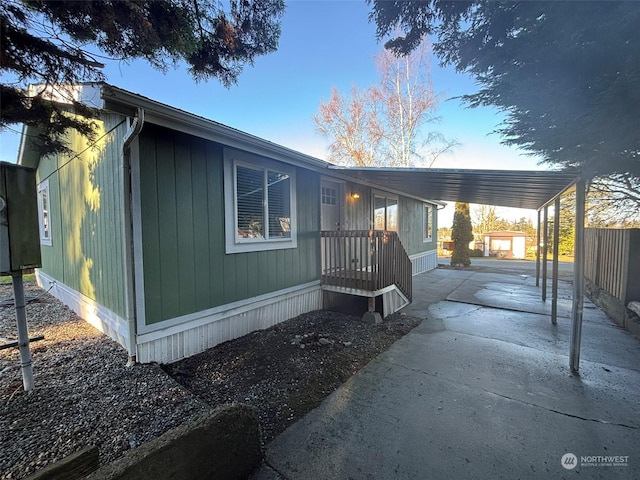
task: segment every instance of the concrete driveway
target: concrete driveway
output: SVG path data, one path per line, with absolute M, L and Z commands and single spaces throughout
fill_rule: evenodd
M 414 302 L 403 311 L 426 320 L 339 388 L 318 407 L 270 443 L 266 449 L 266 464 L 256 478 L 315 479 L 510 479 L 584 478 L 640 479 L 640 341 L 612 323 L 602 312 L 587 302 L 584 317 L 580 375 L 571 375 L 569 368 L 570 319 L 564 314 L 553 327 L 531 276 L 524 273 L 503 273 L 439 269 L 414 277 Z M 560 300 L 570 298 L 569 283 L 561 282 Z

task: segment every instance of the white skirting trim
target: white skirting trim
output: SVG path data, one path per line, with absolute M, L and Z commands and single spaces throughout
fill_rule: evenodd
M 417 275 L 424 272 L 435 269 L 438 263 L 437 260 L 437 250 L 433 250 L 413 255 L 409 257 L 412 263 L 412 274 Z
M 389 315 L 396 312 L 410 303 L 408 299 L 404 296 L 400 290 L 396 288 L 384 293 L 383 296 L 383 317 L 385 318 Z
M 126 349 L 128 337 L 127 321 L 100 304 L 43 272 L 39 269 L 36 269 L 36 278 L 38 285 L 70 308 L 79 316 L 97 329 L 105 334 L 120 344 Z M 130 352 L 131 355 L 136 353 Z
M 137 360 L 142 363 L 156 362 L 161 363 L 171 363 L 204 351 L 226 341 L 243 336 L 257 330 L 265 329 L 304 313 L 322 308 L 322 292 L 319 285 L 273 297 L 268 301 L 254 302 L 254 306 L 246 304 L 243 309 L 232 309 L 225 313 L 211 314 L 207 323 L 201 316 L 195 324 L 182 324 L 179 331 L 175 331 L 175 327 L 169 328 L 164 335 L 161 329 L 150 334 L 137 335 Z

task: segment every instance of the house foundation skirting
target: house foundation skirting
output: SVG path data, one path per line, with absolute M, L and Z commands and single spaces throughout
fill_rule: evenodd
M 126 349 L 129 333 L 126 320 L 100 304 L 43 272 L 39 269 L 36 269 L 36 279 L 39 286 L 73 310 L 79 316 L 97 329 L 105 334 L 120 344 Z
M 307 312 L 322 308 L 322 293 L 319 284 L 278 295 L 277 293 L 267 300 L 262 300 L 255 302 L 248 301 L 240 308 L 236 306 L 226 311 L 218 312 L 201 317 L 196 321 L 182 324 L 168 328 L 166 331 L 160 330 L 137 336 L 137 360 L 142 363 L 156 362 L 161 363 L 170 363 L 202 352 L 223 342 L 237 338 L 255 331 L 264 329 Z
M 332 309 L 343 305 L 351 300 L 355 297 L 364 297 L 371 298 L 382 297 L 382 312 L 380 312 L 383 318 L 398 311 L 410 303 L 404 294 L 394 285 L 393 285 L 375 292 L 343 287 L 331 286 L 325 286 L 323 289 L 323 309 Z
M 407 306 L 410 302 L 402 293 L 398 288 L 394 288 L 394 289 L 384 293 L 383 296 L 383 317 L 385 318 L 390 315 Z
M 412 275 L 417 275 L 436 268 L 438 263 L 437 258 L 437 250 L 430 250 L 432 251 L 423 252 L 418 254 L 412 255 L 409 257 L 412 263 Z

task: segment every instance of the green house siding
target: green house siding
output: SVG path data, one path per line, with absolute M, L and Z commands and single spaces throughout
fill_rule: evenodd
M 425 203 L 418 200 L 389 193 L 393 198 L 398 197 L 399 208 L 398 215 L 399 228 L 398 235 L 405 249 L 410 256 L 436 249 L 437 215 L 437 207 L 432 205 L 432 228 L 433 236 L 431 242 L 424 242 L 423 229 L 423 210 Z M 381 189 L 373 189 L 369 187 L 351 182 L 345 182 L 344 209 L 345 214 L 344 223 L 344 228 L 348 230 L 365 230 L 373 228 L 373 216 L 372 199 L 375 194 L 384 195 L 385 191 Z M 360 196 L 357 200 L 350 195 L 356 191 Z
M 221 145 L 185 134 L 147 124 L 140 137 L 140 181 L 142 242 L 144 274 L 145 323 L 149 325 L 173 318 L 302 284 L 319 278 L 318 265 L 319 237 L 319 175 L 303 169 L 296 169 L 298 233 L 298 248 L 229 254 L 225 254 L 223 149 Z
M 349 230 L 368 230 L 373 226 L 372 216 L 371 197 L 372 195 L 370 187 L 350 182 L 345 182 L 345 193 L 344 197 L 345 205 L 344 212 L 345 210 L 344 229 Z M 353 193 L 358 193 L 360 198 L 354 199 L 352 196 Z
M 126 315 L 125 302 L 123 253 L 122 168 L 122 141 L 127 128 L 124 116 L 105 114 L 98 123 L 98 139 L 90 145 L 85 138 L 75 132 L 69 134 L 68 141 L 74 156 L 60 155 L 42 158 L 38 167 L 38 182 L 49 181 L 51 235 L 52 246 L 41 245 L 43 271 L 47 274 L 122 317 Z
M 399 197 L 399 236 L 404 247 L 408 255 L 414 255 L 436 249 L 437 216 L 436 211 L 436 205 L 432 209 L 432 230 L 433 234 L 431 242 L 424 242 L 424 216 L 423 211 L 425 203 L 421 201 L 405 197 Z

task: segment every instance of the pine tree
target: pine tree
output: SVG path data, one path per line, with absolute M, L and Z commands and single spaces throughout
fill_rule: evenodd
M 418 46 L 425 34 L 434 39 L 434 52 L 442 63 L 474 77 L 477 83 L 476 92 L 460 97 L 469 106 L 492 106 L 506 113 L 506 118 L 498 130 L 505 144 L 519 147 L 542 158 L 544 162 L 570 169 L 577 167 L 584 173 L 596 176 L 616 174 L 640 178 L 640 136 L 638 132 L 640 117 L 640 44 L 637 40 L 640 21 L 640 2 L 580 2 L 580 9 L 572 2 L 532 1 L 424 1 L 416 2 L 368 0 L 372 8 L 370 19 L 377 24 L 377 37 L 381 40 L 395 36 L 384 45 L 399 53 L 408 53 Z M 402 33 L 393 34 L 399 25 Z
M 104 59 L 126 62 L 142 58 L 163 72 L 172 67 L 187 67 L 195 81 L 217 79 L 227 87 L 236 83 L 244 65 L 251 65 L 256 57 L 276 50 L 280 34 L 280 18 L 284 10 L 284 0 L 231 0 L 227 2 L 216 2 L 212 0 L 107 0 L 103 1 L 49 0 L 28 1 L 8 0 L 0 2 L 0 130 L 22 123 L 38 128 L 39 134 L 32 144 L 43 155 L 70 151 L 64 140 L 66 129 L 74 128 L 92 141 L 95 131 L 93 122 L 84 119 L 95 117 L 96 112 L 77 102 L 64 85 L 72 85 L 82 82 L 101 82 L 107 80 L 102 71 Z M 55 91 L 55 101 L 51 101 L 51 90 Z M 30 90 L 29 84 L 37 84 L 38 88 Z M 77 115 L 67 115 L 68 109 Z
M 454 248 L 451 260 L 451 266 L 468 266 L 471 264 L 469 252 L 469 243 L 474 239 L 472 229 L 472 225 L 470 215 L 470 208 L 469 203 L 456 202 L 452 230 L 452 239 L 454 243 Z

